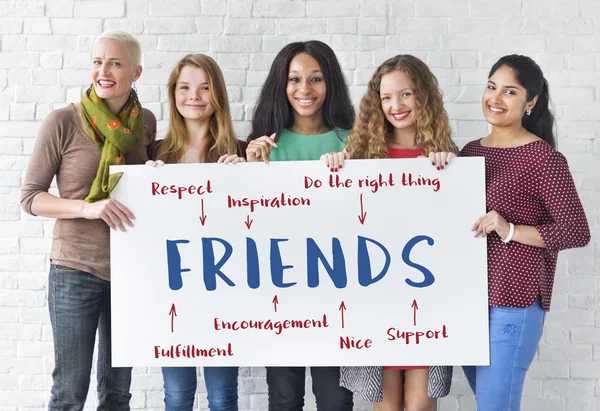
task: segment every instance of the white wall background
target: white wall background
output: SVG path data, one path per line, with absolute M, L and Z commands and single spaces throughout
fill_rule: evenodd
M 400 53 L 416 54 L 431 66 L 442 85 L 455 136 L 459 145 L 487 133 L 479 103 L 488 70 L 499 56 L 510 53 L 528 54 L 541 65 L 550 83 L 559 129 L 559 148 L 567 157 L 592 229 L 592 243 L 586 248 L 560 253 L 552 308 L 538 355 L 527 378 L 523 410 L 574 411 L 600 410 L 600 230 L 600 1 L 556 0 L 436 0 L 362 1 L 264 0 L 84 1 L 62 0 L 0 1 L 0 411 L 42 410 L 47 407 L 53 362 L 52 338 L 46 305 L 48 257 L 53 222 L 25 215 L 18 206 L 20 186 L 40 123 L 50 111 L 77 100 L 90 82 L 88 71 L 92 43 L 96 35 L 107 29 L 124 29 L 136 35 L 143 44 L 144 72 L 138 86 L 141 101 L 158 116 L 161 136 L 166 127 L 167 99 L 164 87 L 173 63 L 188 52 L 203 52 L 215 57 L 225 73 L 231 99 L 232 111 L 239 135 L 245 138 L 253 106 L 274 55 L 285 43 L 301 39 L 320 39 L 332 46 L 340 60 L 357 105 L 374 68 L 387 58 Z M 161 410 L 163 393 L 160 369 L 134 368 L 132 408 Z M 242 410 L 266 410 L 266 385 L 262 368 L 240 370 L 240 406 Z M 451 395 L 440 402 L 440 411 L 475 410 L 474 400 L 458 367 Z M 87 410 L 94 409 L 95 393 L 91 388 Z M 371 407 L 361 402 L 355 409 L 367 411 Z M 200 409 L 206 405 L 205 395 L 200 393 Z M 306 409 L 315 409 L 310 398 Z

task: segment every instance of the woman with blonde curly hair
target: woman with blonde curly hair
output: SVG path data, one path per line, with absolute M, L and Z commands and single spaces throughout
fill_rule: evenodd
M 369 83 L 367 91 L 360 104 L 360 112 L 349 135 L 348 144 L 344 152 L 324 154 L 321 158 L 333 172 L 342 167 L 344 158 L 363 159 L 402 158 L 413 158 L 429 156 L 433 164 L 442 169 L 448 160 L 458 151 L 452 139 L 448 116 L 443 106 L 442 94 L 437 79 L 425 63 L 412 55 L 398 55 L 387 60 L 377 69 Z M 359 395 L 363 399 L 374 402 L 374 411 L 436 410 L 436 398 L 445 396 L 449 392 L 452 374 L 452 367 L 391 367 L 341 367 L 340 384 Z

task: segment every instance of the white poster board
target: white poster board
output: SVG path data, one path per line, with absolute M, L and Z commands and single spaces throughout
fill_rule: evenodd
M 439 172 L 425 159 L 351 160 L 337 173 L 331 173 L 319 162 L 248 163 L 232 165 L 210 164 L 111 167 L 111 172 L 125 172 L 112 196 L 135 213 L 135 227 L 124 232 L 111 231 L 113 366 L 237 365 L 241 366 L 414 365 L 485 365 L 489 362 L 486 239 L 474 238 L 471 226 L 485 211 L 484 159 L 480 158 L 458 159 Z

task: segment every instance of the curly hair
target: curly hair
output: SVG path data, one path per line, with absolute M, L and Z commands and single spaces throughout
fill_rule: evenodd
M 210 100 L 215 110 L 210 119 L 209 132 L 202 144 L 199 162 L 216 162 L 220 156 L 239 152 L 231 117 L 227 93 L 224 78 L 221 70 L 217 64 L 211 57 L 201 54 L 190 54 L 183 57 L 175 66 L 170 75 L 167 87 L 169 98 L 169 126 L 164 139 L 157 152 L 157 159 L 168 163 L 176 163 L 184 154 L 188 147 L 188 134 L 184 119 L 176 107 L 175 92 L 178 79 L 182 69 L 186 66 L 200 68 L 204 70 L 208 79 L 209 86 Z
M 380 94 L 381 79 L 384 75 L 397 71 L 402 71 L 409 77 L 416 101 L 415 118 L 416 134 L 416 145 L 424 150 L 425 155 L 435 151 L 445 151 L 457 153 L 458 149 L 451 137 L 451 130 L 447 113 L 443 105 L 443 95 L 436 78 L 427 65 L 419 59 L 411 55 L 398 55 L 387 60 L 380 65 L 369 82 L 367 91 L 360 104 L 360 111 L 349 137 L 347 149 L 352 158 L 374 159 L 381 158 L 389 158 L 388 146 L 393 136 L 393 127 L 385 117 L 382 108 Z

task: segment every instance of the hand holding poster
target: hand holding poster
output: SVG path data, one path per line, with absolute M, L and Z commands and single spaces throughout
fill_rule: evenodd
M 111 172 L 125 171 L 112 197 L 126 205 L 136 216 L 133 229 L 111 233 L 113 366 L 196 365 L 427 365 L 488 364 L 487 288 L 486 243 L 470 231 L 475 220 L 485 213 L 485 188 L 482 158 L 458 159 L 446 171 L 437 171 L 425 160 L 353 160 L 339 173 L 331 173 L 319 162 L 292 162 L 264 164 L 189 164 L 158 167 L 132 166 L 111 168 Z

